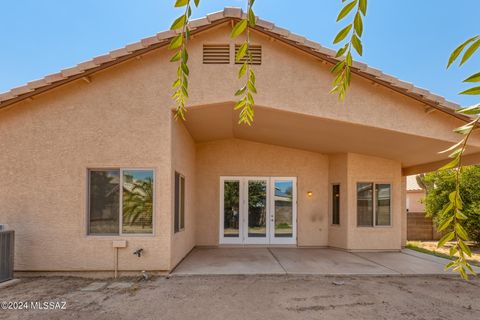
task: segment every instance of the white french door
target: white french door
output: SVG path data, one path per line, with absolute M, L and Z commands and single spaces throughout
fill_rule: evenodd
M 282 244 L 296 244 L 297 235 L 296 231 L 297 209 L 296 178 L 292 177 L 221 177 L 220 182 L 220 244 L 255 244 L 259 245 Z

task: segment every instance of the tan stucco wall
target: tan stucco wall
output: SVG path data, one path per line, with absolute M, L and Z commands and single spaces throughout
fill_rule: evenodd
M 348 196 L 349 198 L 348 189 L 348 155 L 346 154 L 329 155 L 329 181 L 330 183 L 328 192 L 329 196 L 329 218 L 328 241 L 328 245 L 332 247 L 343 248 L 347 248 L 348 238 L 348 221 L 352 218 L 349 216 L 348 205 Z M 332 184 L 336 184 L 340 184 L 340 225 L 331 225 L 332 218 L 331 214 L 332 210 Z
M 348 222 L 348 249 L 353 250 L 397 250 L 401 248 L 402 234 L 402 194 L 402 187 L 401 164 L 395 161 L 362 155 L 349 153 L 348 156 L 348 193 L 355 196 L 349 197 L 348 201 L 349 215 L 351 218 Z M 356 200 L 356 186 L 357 182 L 391 183 L 392 187 L 392 207 L 391 226 L 379 227 L 357 227 Z
M 134 60 L 93 76 L 90 84 L 79 81 L 0 111 L 0 175 L 2 179 L 0 186 L 0 221 L 16 230 L 16 254 L 15 269 L 23 270 L 112 270 L 114 266 L 112 239 L 128 239 L 128 248 L 119 250 L 119 268 L 125 270 L 166 270 L 170 268 L 171 196 L 170 186 L 171 180 L 171 118 L 169 92 L 161 89 L 159 78 L 166 78 L 165 72 L 171 74 L 168 66 L 161 66 L 159 56 L 149 55 L 140 60 Z M 144 237 L 139 236 L 115 237 L 87 236 L 87 168 L 132 167 L 154 168 L 156 177 L 155 190 L 154 236 Z M 144 248 L 144 256 L 138 258 L 131 253 L 138 248 Z M 161 97 L 169 103 L 163 105 Z
M 197 144 L 196 188 L 198 192 L 196 204 L 197 240 L 197 245 L 208 246 L 218 246 L 219 236 L 219 202 L 220 176 L 288 176 L 297 177 L 298 223 L 298 246 L 326 246 L 328 241 L 328 196 L 326 191 L 328 183 L 328 157 L 321 154 L 235 139 L 219 141 Z M 314 192 L 311 198 L 307 197 L 308 190 Z
M 174 186 L 174 175 L 176 170 L 185 177 L 185 229 L 174 234 L 173 223 L 174 225 L 174 213 L 171 218 L 172 226 L 172 240 L 171 269 L 195 246 L 195 232 L 197 220 L 195 213 L 196 204 L 195 175 L 195 144 L 189 133 L 182 122 L 174 120 L 172 126 L 173 130 L 172 139 L 172 186 Z M 172 214 L 174 212 L 174 205 L 172 202 Z

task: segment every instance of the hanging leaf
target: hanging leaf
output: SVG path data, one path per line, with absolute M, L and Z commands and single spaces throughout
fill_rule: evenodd
M 457 166 L 459 162 L 459 157 L 458 157 L 454 159 L 439 169 L 438 169 L 439 171 L 449 169 L 451 169 Z
M 188 4 L 189 0 L 177 0 L 174 6 L 177 7 L 182 7 Z
M 247 84 L 249 91 L 253 93 L 257 93 L 257 91 L 255 85 L 250 81 L 248 81 Z
M 472 255 L 472 253 L 470 249 L 464 242 L 465 241 L 459 240 L 459 245 L 464 253 L 468 255 L 470 258 Z M 460 228 L 462 227 L 458 224 L 458 225 Z M 465 230 L 462 231 L 465 232 Z
M 239 36 L 239 35 L 243 33 L 247 26 L 248 22 L 247 20 L 241 20 L 236 24 L 232 30 L 231 34 L 231 38 L 235 38 Z
M 247 88 L 245 85 L 244 87 L 243 87 L 240 89 L 236 91 L 235 96 L 238 96 L 243 94 L 243 92 L 244 94 Z
M 238 62 L 242 60 L 242 58 L 244 58 L 246 53 L 248 49 L 248 43 L 246 42 L 244 42 L 240 47 L 237 52 L 236 55 L 236 61 Z
M 355 14 L 354 24 L 354 28 L 359 37 L 361 37 L 363 32 L 363 23 L 362 18 L 359 12 L 357 12 L 356 16 Z
M 454 217 L 453 214 L 450 218 L 443 222 L 437 230 L 437 232 L 440 232 L 444 230 L 452 223 Z
M 440 239 L 437 245 L 438 248 L 440 248 L 444 246 L 445 244 L 455 238 L 455 233 L 453 231 L 448 233 Z
M 464 82 L 480 82 L 480 72 L 477 73 L 473 75 L 472 75 L 463 81 Z
M 343 55 L 346 51 L 348 47 L 348 43 L 346 44 L 338 50 L 335 57 L 337 58 Z
M 355 49 L 360 56 L 361 56 L 363 52 L 363 48 L 360 40 L 355 33 L 352 37 L 352 44 Z
M 194 0 L 194 3 L 196 7 L 198 7 L 200 2 L 200 0 Z
M 169 47 L 170 49 L 174 49 L 180 47 L 182 45 L 183 41 L 183 39 L 182 34 L 179 34 L 173 38 L 170 43 Z
M 251 27 L 254 27 L 256 23 L 256 18 L 254 12 L 252 8 L 250 8 L 248 12 L 248 22 Z
M 473 126 L 472 122 L 469 123 L 455 129 L 454 128 L 454 132 L 461 134 L 465 134 L 469 132 L 473 127 Z
M 455 61 L 466 46 L 470 43 L 474 41 L 479 37 L 477 36 L 475 36 L 467 40 L 456 48 L 452 53 L 449 58 L 447 68 Z
M 172 23 L 170 30 L 175 30 L 183 28 L 185 25 L 187 17 L 185 15 L 183 15 L 179 17 Z
M 360 0 L 359 3 L 359 9 L 365 17 L 366 14 L 367 8 L 367 0 Z
M 464 240 L 468 240 L 468 235 L 465 229 L 458 223 L 457 223 L 454 228 L 456 233 L 460 238 Z
M 339 61 L 331 70 L 332 73 L 336 73 L 340 71 L 345 65 L 345 62 L 343 61 Z
M 355 0 L 345 5 L 345 6 L 340 12 L 337 17 L 337 22 L 342 19 L 354 8 L 357 3 L 357 0 Z
M 464 64 L 472 55 L 480 46 L 480 39 L 479 39 L 473 43 L 465 52 L 460 63 L 460 66 Z
M 453 267 L 455 265 L 455 261 L 453 261 L 449 262 L 446 266 L 445 264 L 444 270 L 446 271 Z M 453 256 L 452 254 L 451 256 Z
M 349 24 L 349 25 L 345 27 L 341 30 L 340 31 L 336 36 L 333 42 L 335 44 L 343 40 L 347 36 L 350 31 L 352 27 L 352 24 Z
M 237 110 L 243 107 L 246 103 L 246 97 L 244 97 L 244 98 L 238 101 L 235 105 L 234 110 Z
M 170 63 L 171 62 L 179 61 L 181 57 L 181 51 L 179 51 L 170 59 Z
M 463 144 L 464 140 L 463 138 L 462 140 L 461 140 L 447 149 L 444 150 L 439 152 L 439 154 L 441 154 L 449 152 L 459 147 Z
M 458 94 L 473 95 L 479 95 L 480 93 L 480 86 L 476 86 L 478 87 L 474 87 L 461 92 Z
M 247 70 L 247 65 L 248 67 L 247 63 L 245 63 L 240 67 L 238 75 L 238 78 L 242 78 L 245 74 Z
M 472 106 L 464 108 L 463 108 L 456 110 L 457 113 L 473 115 L 480 114 L 480 104 L 477 104 Z

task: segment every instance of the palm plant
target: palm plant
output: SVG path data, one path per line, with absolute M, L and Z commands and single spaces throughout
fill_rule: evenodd
M 123 186 L 123 222 L 132 225 L 136 223 L 140 220 L 142 224 L 142 229 L 144 226 L 146 221 L 152 221 L 153 209 L 153 178 L 147 178 L 144 180 L 137 180 L 132 182 L 133 186 L 131 189 Z

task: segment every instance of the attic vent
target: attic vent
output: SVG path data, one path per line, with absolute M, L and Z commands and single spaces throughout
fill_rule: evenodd
M 262 47 L 259 45 L 250 45 L 250 51 L 252 55 L 252 64 L 255 65 L 261 65 L 262 59 Z M 240 62 L 235 61 L 235 64 L 242 64 L 248 59 L 248 55 L 246 55 Z M 240 45 L 235 45 L 235 55 L 237 54 L 238 50 L 240 47 Z
M 228 44 L 221 44 L 217 45 L 209 44 L 203 44 L 203 64 L 230 64 L 230 48 Z

